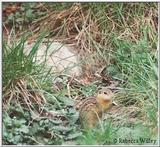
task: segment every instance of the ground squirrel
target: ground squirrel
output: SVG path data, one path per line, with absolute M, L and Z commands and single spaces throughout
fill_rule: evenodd
M 77 103 L 76 107 L 79 111 L 79 115 L 80 121 L 84 127 L 92 128 L 93 127 L 101 120 L 103 112 L 104 112 L 111 107 L 110 106 L 113 104 L 113 99 L 114 95 L 112 91 L 104 88 L 105 89 L 101 89 L 96 97 L 94 97 L 86 98 L 82 100 L 78 103 Z

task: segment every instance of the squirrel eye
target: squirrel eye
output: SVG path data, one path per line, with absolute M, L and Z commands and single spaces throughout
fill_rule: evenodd
M 103 93 L 107 95 L 109 93 L 105 92 Z

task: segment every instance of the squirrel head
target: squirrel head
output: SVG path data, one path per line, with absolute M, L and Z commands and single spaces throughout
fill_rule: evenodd
M 113 103 L 114 94 L 111 90 L 107 89 L 101 89 L 98 94 L 96 98 L 96 99 L 98 103 L 102 109 L 104 111 L 108 109 L 109 107 L 110 109 L 110 107 Z

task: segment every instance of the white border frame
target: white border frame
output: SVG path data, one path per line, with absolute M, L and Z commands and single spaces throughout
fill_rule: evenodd
M 0 39 L 1 40 L 0 47 L 0 62 L 1 60 L 0 69 L 0 75 L 1 73 L 0 84 L 1 88 L 0 93 L 1 96 L 0 101 L 1 108 L 0 115 L 0 133 L 1 131 L 0 138 L 0 145 L 2 145 L 2 112 L 2 3 L 5 2 L 157 2 L 158 4 L 158 42 L 157 46 L 158 58 L 158 119 L 157 117 L 158 121 L 158 145 L 153 145 L 156 146 L 160 146 L 160 127 L 159 129 L 160 123 L 159 125 L 160 121 L 160 90 L 159 92 L 160 86 L 160 79 L 159 81 L 160 75 L 160 69 L 159 71 L 160 63 L 160 44 L 159 46 L 160 40 L 160 22 L 159 24 L 160 18 L 160 2 L 157 0 L 140 0 L 142 1 L 136 0 L 129 1 L 125 0 L 116 0 L 112 1 L 108 0 L 78 0 L 80 1 L 72 0 L 63 0 L 65 1 L 57 0 L 48 0 L 44 1 L 36 0 L 18 0 L 2 0 L 0 3 L 1 12 L 0 17 L 1 22 Z M 110 146 L 140 146 L 138 145 L 109 145 Z M 59 146 L 57 145 L 33 145 L 36 146 Z M 64 146 L 80 146 L 78 145 L 61 145 Z M 152 145 L 140 145 L 143 146 L 154 146 Z M 93 146 L 102 146 L 102 145 L 92 145 Z M 28 146 L 33 146 L 31 145 L 25 145 Z M 84 145 L 87 146 L 92 146 L 90 145 Z M 11 145 L 14 146 L 18 146 L 16 145 Z M 4 145 L 2 146 L 6 146 L 8 145 Z M 108 146 L 107 145 L 103 145 L 104 146 Z

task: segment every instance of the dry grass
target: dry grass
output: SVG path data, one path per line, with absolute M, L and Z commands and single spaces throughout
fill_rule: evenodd
M 10 106 L 14 101 L 14 105 L 20 106 L 25 108 L 29 110 L 28 111 L 36 113 L 38 112 L 39 114 L 42 110 L 41 111 L 42 106 L 46 103 L 46 100 L 42 92 L 40 92 L 40 88 L 39 87 L 36 83 L 33 78 L 30 77 L 30 78 L 17 79 L 10 82 L 9 86 L 5 87 L 3 87 L 3 107 L 4 110 L 6 110 L 11 107 Z M 30 80 L 30 82 L 32 83 L 28 84 Z
M 157 22 L 158 24 L 156 8 L 155 10 L 154 7 L 150 7 L 147 11 L 143 10 L 148 7 L 147 4 L 144 6 L 142 13 L 146 13 L 139 16 L 133 16 L 135 12 L 128 12 L 128 10 L 131 11 L 131 8 L 137 10 L 139 4 L 132 4 L 128 5 L 122 4 L 120 8 L 117 8 L 120 15 L 116 14 L 117 12 L 113 9 L 114 5 L 109 4 L 105 6 L 106 8 L 105 16 L 103 12 L 99 11 L 95 13 L 93 8 L 95 4 L 90 4 L 91 6 L 86 5 L 81 3 L 74 3 L 69 9 L 65 9 L 62 11 L 51 11 L 48 15 L 41 19 L 36 21 L 31 24 L 31 29 L 34 35 L 33 39 L 38 37 L 40 32 L 44 31 L 44 27 L 50 33 L 48 37 L 58 41 L 66 43 L 73 44 L 75 47 L 76 52 L 80 54 L 82 61 L 82 65 L 85 71 L 87 70 L 93 73 L 100 68 L 100 65 L 107 65 L 113 62 L 111 55 L 114 50 L 111 41 L 112 36 L 117 33 L 118 34 L 117 38 L 121 40 L 127 40 L 133 43 L 137 43 L 144 34 L 144 30 L 148 31 L 147 37 L 150 42 L 155 42 L 155 35 L 157 31 Z M 123 8 L 123 15 L 122 12 L 122 6 Z
M 75 47 L 75 51 L 81 55 L 82 60 L 86 60 L 87 58 L 87 65 L 84 66 L 84 70 L 89 69 L 94 66 L 91 64 L 94 64 L 98 65 L 98 59 L 95 64 L 94 62 L 96 57 L 97 59 L 97 48 L 98 44 L 102 44 L 104 42 L 104 38 L 101 35 L 100 30 L 99 32 L 99 27 L 95 20 L 93 20 L 91 14 L 91 10 L 84 7 L 79 3 L 74 3 L 69 9 L 65 9 L 62 11 L 55 11 L 51 12 L 46 16 L 45 17 L 35 21 L 31 24 L 31 31 L 34 35 L 30 38 L 36 38 L 39 36 L 40 32 L 45 31 L 49 32 L 49 35 L 46 37 L 52 38 L 57 41 L 59 41 L 65 43 L 73 44 Z M 90 55 L 92 54 L 91 58 L 88 58 L 89 54 Z M 81 62 L 84 63 L 84 61 Z M 45 24 L 45 29 L 44 27 Z

